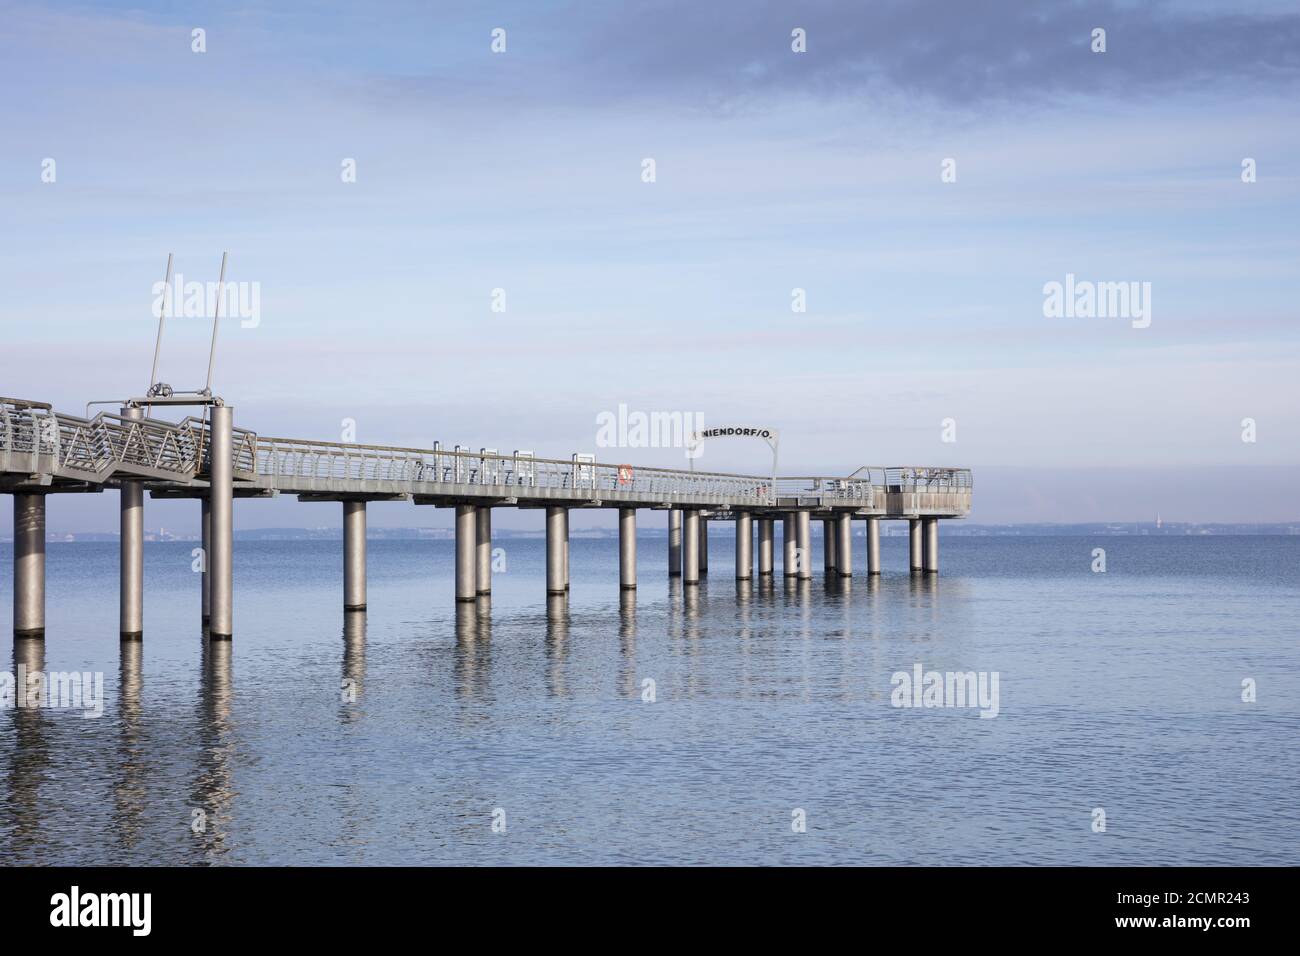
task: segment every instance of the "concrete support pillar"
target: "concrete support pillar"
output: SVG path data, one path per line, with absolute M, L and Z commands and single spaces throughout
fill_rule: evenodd
M 682 511 L 678 509 L 671 509 L 668 514 L 668 576 L 680 576 L 682 572 Z
M 620 508 L 619 515 L 620 588 L 624 591 L 635 590 L 637 586 L 636 553 L 636 508 Z
M 233 497 L 232 490 L 233 468 L 233 407 L 222 405 L 210 409 L 210 519 L 211 527 L 208 557 L 210 603 L 209 636 L 211 640 L 230 640 L 233 634 Z
M 796 517 L 797 539 L 799 551 L 799 566 L 798 577 L 802 580 L 808 580 L 812 579 L 811 562 L 811 518 L 808 511 L 798 511 Z
M 562 547 L 562 563 L 563 585 L 566 594 L 570 589 L 571 584 L 570 567 L 570 540 L 569 509 L 565 507 L 562 511 L 563 526 Z
M 120 578 L 119 597 L 120 641 L 140 641 L 143 635 L 143 612 L 144 590 L 143 574 L 144 556 L 144 488 L 142 483 L 134 481 L 122 481 L 120 488 Z M 124 407 L 119 410 L 122 417 L 129 420 L 140 420 L 143 416 L 143 409 L 136 407 Z
M 931 573 L 937 573 L 939 569 L 939 537 L 938 532 L 939 518 L 925 518 L 924 523 L 924 571 Z
M 699 514 L 699 565 L 698 569 L 701 576 L 707 576 L 708 572 L 708 519 L 704 514 Z
M 481 506 L 476 509 L 476 592 L 480 595 L 487 595 L 491 593 L 492 559 L 491 507 Z
M 753 571 L 752 544 L 753 539 L 750 514 L 746 512 L 738 512 L 735 517 L 735 576 L 738 581 L 751 581 Z
M 43 639 L 45 634 L 45 570 L 46 504 L 44 494 L 13 494 L 14 543 L 13 612 L 13 630 L 15 639 Z
M 875 517 L 869 517 L 866 522 L 867 540 L 867 562 L 869 575 L 878 575 L 882 573 L 880 546 L 880 519 Z
M 835 522 L 836 549 L 838 574 L 842 577 L 851 578 L 853 574 L 852 533 L 852 517 L 848 512 L 838 515 Z
M 794 513 L 788 513 L 783 516 L 783 573 L 786 578 L 796 577 L 798 573 L 797 564 L 797 551 L 798 545 L 796 524 L 797 520 Z
M 758 560 L 760 576 L 771 576 L 774 571 L 774 519 L 765 517 L 757 519 L 758 533 Z
M 201 541 L 202 561 L 200 577 L 201 599 L 201 623 L 204 628 L 208 627 L 210 620 L 210 584 L 211 580 L 209 568 L 211 541 L 211 519 L 210 498 L 204 497 L 200 499 L 201 509 Z
M 476 558 L 476 518 L 477 508 L 473 505 L 461 504 L 455 506 L 455 596 L 458 603 L 473 602 L 476 598 L 477 593 Z
M 684 585 L 699 585 L 699 542 L 700 518 L 698 509 L 685 509 L 683 516 L 682 543 L 682 576 Z
M 546 536 L 546 584 L 548 596 L 561 596 L 566 593 L 567 581 L 565 574 L 565 539 L 567 535 L 566 509 L 562 507 L 547 507 L 545 520 Z
M 922 551 L 922 534 L 921 519 L 909 519 L 909 563 L 911 572 L 920 572 L 923 566 Z
M 831 518 L 822 520 L 823 528 L 823 539 L 824 573 L 825 577 L 829 578 L 835 573 L 837 566 L 837 552 L 838 538 L 835 519 Z
M 343 512 L 344 562 L 344 611 L 365 611 L 367 604 L 366 564 L 367 560 L 367 507 L 365 501 L 346 500 L 342 502 Z

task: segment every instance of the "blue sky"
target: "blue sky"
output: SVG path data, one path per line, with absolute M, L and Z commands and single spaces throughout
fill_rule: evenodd
M 187 279 L 214 280 L 222 250 L 231 252 L 230 279 L 261 283 L 261 324 L 223 329 L 216 383 L 243 425 L 263 433 L 334 439 L 350 417 L 362 442 L 527 448 L 559 457 L 594 448 L 596 415 L 617 408 L 700 412 L 707 424 L 758 423 L 782 429 L 782 459 L 802 471 L 844 473 L 864 463 L 964 464 L 977 468 L 977 521 L 1134 519 L 1160 509 L 1167 520 L 1295 520 L 1291 487 L 1299 475 L 1300 223 L 1300 15 L 1294 4 L 756 3 L 537 4 L 0 4 L 3 230 L 0 393 L 51 401 L 69 410 L 145 387 L 155 329 L 149 303 L 169 251 Z M 1152 283 L 1152 322 L 1044 318 L 1042 286 L 1065 277 Z M 181 387 L 202 382 L 208 325 L 199 319 L 169 325 L 161 377 Z M 280 502 L 241 507 L 240 524 L 314 524 L 338 517 Z M 50 527 L 113 527 L 107 498 L 52 507 Z M 747 471 L 765 468 L 766 448 L 712 445 L 698 466 Z M 383 524 L 442 523 L 430 510 L 375 509 Z M 1207 474 L 1236 476 L 1260 495 L 1206 494 Z M 617 450 L 626 461 L 679 465 L 675 452 Z M 807 54 L 790 51 L 792 28 L 807 30 Z M 1092 28 L 1107 29 L 1107 52 L 1090 52 Z M 489 51 L 492 28 L 507 30 L 507 52 Z M 207 53 L 191 53 L 192 28 L 206 29 Z M 808 312 L 790 311 L 794 287 L 806 289 Z M 1240 441 L 1244 417 L 1257 420 L 1258 441 Z M 57 160 L 57 182 L 40 182 L 44 158 Z M 942 419 L 956 419 L 957 442 L 941 442 Z M 940 182 L 941 161 L 956 160 L 957 182 Z M 1258 181 L 1240 181 L 1244 157 L 1257 161 Z M 490 310 L 492 289 L 506 289 L 507 312 Z M 357 182 L 340 181 L 343 159 L 356 159 Z M 641 182 L 643 158 L 655 158 L 657 181 Z

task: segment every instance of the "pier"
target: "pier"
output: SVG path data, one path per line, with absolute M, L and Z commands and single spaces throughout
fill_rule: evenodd
M 971 470 L 946 467 L 863 467 L 844 477 L 773 477 L 599 463 L 577 453 L 567 460 L 462 447 L 421 449 L 269 437 L 235 426 L 233 406 L 212 398 L 204 415 L 171 422 L 152 417 L 154 403 L 143 401 L 89 417 L 61 413 L 45 403 L 0 397 L 0 491 L 14 496 L 14 634 L 16 639 L 45 637 L 45 536 L 47 499 L 54 494 L 119 492 L 121 528 L 120 636 L 125 643 L 141 640 L 144 632 L 143 555 L 145 492 L 154 498 L 193 498 L 199 503 L 202 532 L 201 616 L 212 641 L 233 637 L 232 536 L 234 502 L 290 494 L 302 501 L 340 503 L 343 517 L 343 610 L 356 615 L 366 611 L 366 508 L 371 501 L 401 501 L 455 510 L 455 603 L 471 603 L 491 594 L 492 511 L 497 508 L 542 509 L 546 536 L 545 594 L 549 602 L 569 594 L 569 511 L 576 508 L 618 511 L 620 589 L 637 589 L 637 511 L 668 511 L 668 573 L 692 589 L 709 573 L 709 524 L 728 522 L 736 536 L 735 580 L 774 577 L 774 525 L 781 520 L 784 530 L 782 576 L 802 581 L 813 578 L 811 521 L 823 522 L 823 573 L 828 579 L 853 577 L 853 521 L 865 522 L 864 574 L 881 574 L 880 522 L 908 521 L 910 572 L 936 575 L 939 569 L 939 521 L 966 517 L 972 502 Z

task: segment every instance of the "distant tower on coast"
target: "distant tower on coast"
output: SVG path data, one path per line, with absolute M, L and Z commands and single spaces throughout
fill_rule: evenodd
M 1161 529 L 1162 525 L 1161 515 L 1158 511 L 1155 524 L 1157 530 Z

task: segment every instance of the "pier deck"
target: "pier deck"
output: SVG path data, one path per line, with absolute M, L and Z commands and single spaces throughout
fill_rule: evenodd
M 345 507 L 345 608 L 364 610 L 365 502 L 397 499 L 457 509 L 457 601 L 472 600 L 490 593 L 491 508 L 508 507 L 547 509 L 548 594 L 568 592 L 568 509 L 577 508 L 619 509 L 621 580 L 625 589 L 635 588 L 635 514 L 638 509 L 669 510 L 670 574 L 680 574 L 689 586 L 707 571 L 708 519 L 734 520 L 738 542 L 736 578 L 747 581 L 753 573 L 751 527 L 757 530 L 759 575 L 772 574 L 772 524 L 779 519 L 786 528 L 785 575 L 802 579 L 812 576 L 810 518 L 826 521 L 825 572 L 851 576 L 851 520 L 867 521 L 867 573 L 879 573 L 879 520 L 910 521 L 912 571 L 938 571 L 938 520 L 966 517 L 971 507 L 972 477 L 968 468 L 869 465 L 848 476 L 775 477 L 637 466 L 589 460 L 593 456 L 575 455 L 568 460 L 541 458 L 529 452 L 435 447 L 425 449 L 268 437 L 232 425 L 230 407 L 217 402 L 208 415 L 171 422 L 145 416 L 138 406 L 87 418 L 59 412 L 46 403 L 0 397 L 0 491 L 15 495 L 15 635 L 44 635 L 44 497 L 55 493 L 122 491 L 123 573 L 123 639 L 142 631 L 140 586 L 142 488 L 155 497 L 191 497 L 203 502 L 205 619 L 210 615 L 214 637 L 229 637 L 230 506 L 233 499 L 295 494 L 301 501 L 340 501 Z

